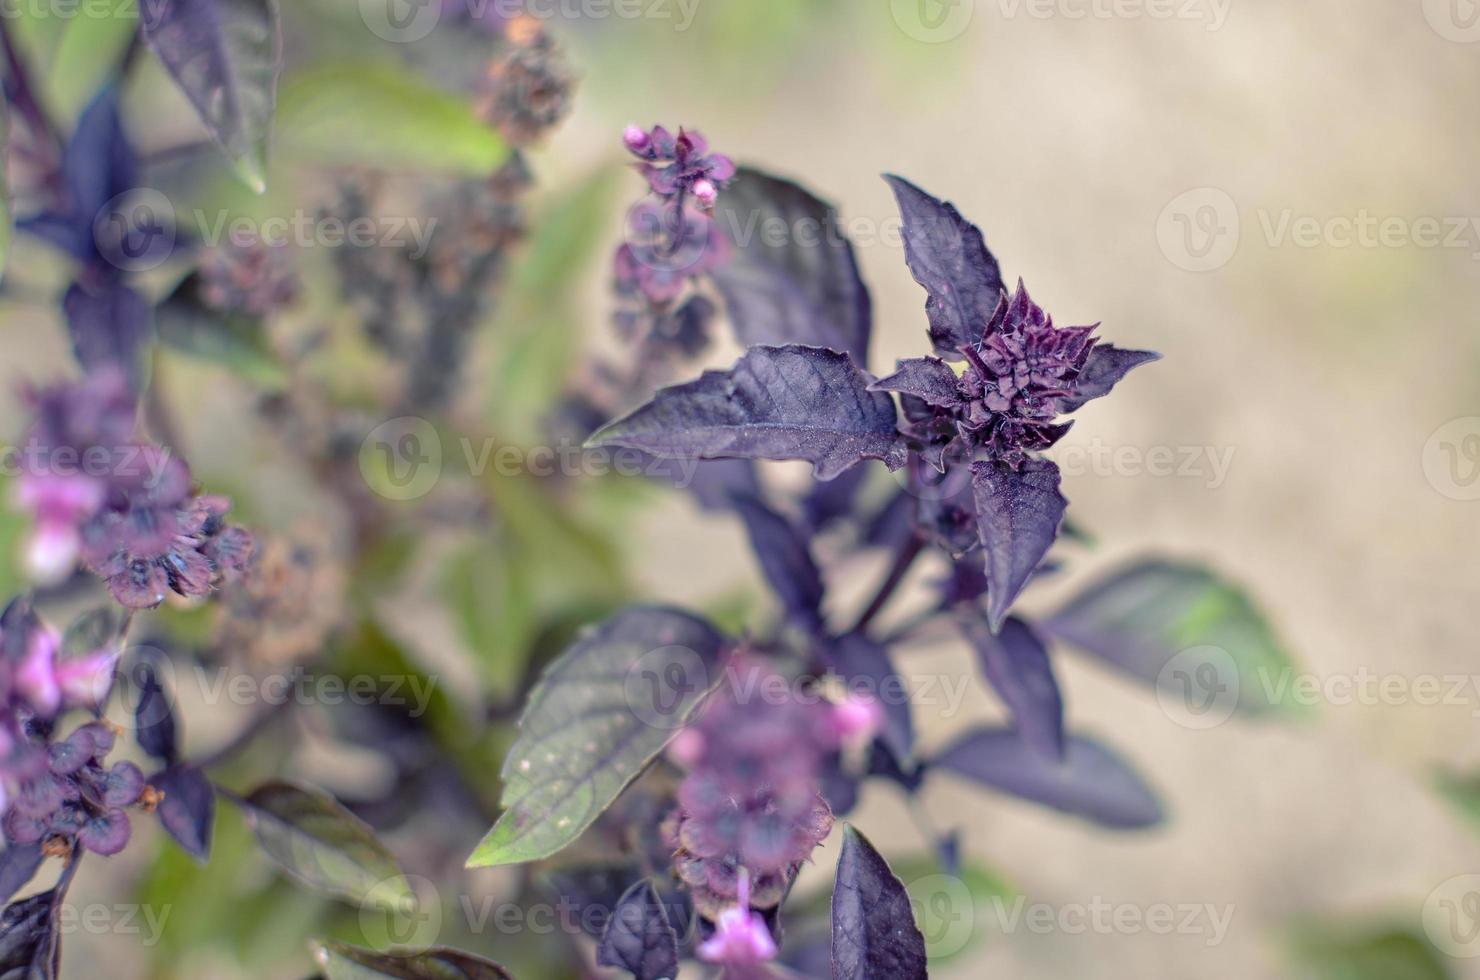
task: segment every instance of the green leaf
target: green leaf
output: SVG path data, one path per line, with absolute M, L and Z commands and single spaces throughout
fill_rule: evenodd
M 542 436 L 544 419 L 569 375 L 570 352 L 578 340 L 582 320 L 567 285 L 587 266 L 603 242 L 619 169 L 603 166 L 558 196 L 547 212 L 532 218 L 532 238 L 512 274 L 498 313 L 499 358 L 490 392 L 489 416 L 506 439 L 536 442 Z
M 46 84 L 50 104 L 54 112 L 63 119 L 74 120 L 119 67 L 138 25 L 137 9 L 131 4 L 111 4 L 101 11 L 95 5 L 81 4 L 72 17 L 66 19 L 49 62 Z
M 492 540 L 482 537 L 451 559 L 444 575 L 444 593 L 461 628 L 464 639 L 475 656 L 492 695 L 497 698 L 505 698 L 512 694 L 523 674 L 538 628 L 529 580 L 509 548 L 501 548 Z
M 988 923 L 1001 920 L 994 916 L 991 906 L 1014 900 L 1019 894 L 1006 880 L 993 872 L 973 864 L 965 864 L 953 874 L 944 873 L 934 856 L 923 855 L 896 861 L 892 869 L 905 885 L 914 908 L 917 923 L 926 941 L 927 953 L 932 967 L 941 967 L 972 952 L 987 935 Z
M 332 941 L 316 941 L 313 945 L 314 958 L 330 980 L 376 980 L 380 978 L 394 978 L 398 980 L 512 980 L 511 975 L 495 963 L 457 950 L 438 948 L 417 952 L 384 953 L 363 949 Z
M 1448 770 L 1439 772 L 1436 779 L 1436 786 L 1440 793 L 1476 830 L 1480 832 L 1480 773 L 1465 774 Z
M 1246 592 L 1201 566 L 1149 559 L 1104 577 L 1078 594 L 1040 625 L 1047 633 L 1095 655 L 1135 677 L 1158 686 L 1169 695 L 1183 695 L 1196 710 L 1221 712 L 1223 717 L 1235 710 L 1254 715 L 1271 713 L 1302 714 L 1305 708 L 1296 697 L 1297 666 Z
M 1452 973 L 1438 951 L 1424 938 L 1406 929 L 1399 927 L 1360 931 L 1329 926 L 1308 927 L 1296 933 L 1291 944 L 1292 955 L 1299 968 L 1294 976 L 1311 980 L 1449 980 Z
M 297 880 L 311 888 L 359 905 L 395 911 L 411 907 L 416 899 L 406 879 L 390 853 L 365 824 L 325 792 L 282 782 L 272 782 L 262 785 L 241 803 L 247 821 L 267 855 Z
M 469 867 L 509 864 L 549 857 L 576 839 L 654 759 L 719 677 L 719 663 L 727 640 L 707 622 L 682 611 L 659 607 L 630 607 L 584 634 L 544 672 L 520 720 L 520 733 L 502 767 L 504 812 L 468 860 Z
M 223 365 L 244 378 L 260 386 L 278 389 L 286 383 L 286 372 L 270 351 L 265 324 L 259 319 L 242 314 L 225 313 L 208 308 L 199 297 L 199 278 L 192 276 L 186 279 L 157 307 L 155 319 L 159 339 L 164 344 L 193 358 Z
M 508 150 L 500 136 L 476 116 L 468 104 L 422 80 L 399 66 L 379 63 L 318 66 L 285 80 L 279 102 L 277 132 L 281 153 L 304 162 L 323 165 L 360 165 L 380 169 L 433 170 L 475 176 L 487 176 L 505 160 Z

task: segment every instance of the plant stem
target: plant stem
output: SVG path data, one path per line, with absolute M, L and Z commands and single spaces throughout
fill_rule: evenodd
M 62 191 L 60 164 L 62 142 L 58 131 L 38 100 L 31 86 L 28 73 L 11 36 L 8 18 L 0 18 L 0 49 L 3 53 L 10 80 L 9 93 L 11 100 L 26 120 L 35 137 L 43 142 L 48 153 L 43 171 L 49 187 L 59 195 Z
M 860 632 L 866 628 L 892 597 L 914 563 L 923 550 L 925 540 L 919 535 L 914 533 L 901 547 L 885 579 L 881 584 L 873 599 L 865 609 L 850 631 L 854 633 Z

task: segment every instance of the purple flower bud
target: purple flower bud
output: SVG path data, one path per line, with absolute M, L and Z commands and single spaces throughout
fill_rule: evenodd
M 95 709 L 105 703 L 112 688 L 115 670 L 120 654 L 116 649 L 105 649 L 90 654 L 62 661 L 57 667 L 55 673 L 65 707 Z M 112 747 L 112 738 L 109 732 L 108 749 Z M 106 754 L 107 749 L 102 749 L 102 754 Z
M 38 623 L 33 626 L 27 639 L 25 656 L 15 669 L 14 682 L 17 691 L 40 716 L 50 718 L 61 707 L 62 693 L 56 674 L 56 656 L 60 646 L 60 636 L 53 630 Z
M 634 124 L 627 127 L 624 132 L 624 144 L 629 151 L 639 156 L 645 157 L 653 144 L 647 132 Z
M 94 760 L 97 748 L 90 731 L 84 728 L 74 732 L 66 739 L 49 746 L 49 763 L 51 772 L 59 776 L 70 776 Z
M 713 207 L 718 197 L 718 190 L 712 181 L 702 177 L 693 184 L 692 190 L 695 197 L 703 208 L 707 210 Z
M 128 806 L 137 802 L 143 793 L 146 783 L 145 777 L 139 768 L 132 763 L 126 761 L 115 764 L 107 773 L 102 792 L 104 803 L 112 807 Z
M 94 816 L 85 823 L 77 833 L 78 842 L 87 849 L 103 856 L 109 856 L 122 851 L 129 841 L 131 830 L 128 818 L 123 810 L 116 807 L 109 809 L 106 813 Z

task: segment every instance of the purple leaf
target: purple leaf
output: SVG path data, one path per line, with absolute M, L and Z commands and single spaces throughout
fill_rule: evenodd
M 139 659 L 130 674 L 130 679 L 137 688 L 135 714 L 136 740 L 141 748 L 151 756 L 169 764 L 176 762 L 178 748 L 177 725 L 174 713 L 172 695 L 163 685 L 153 665 L 147 659 Z
M 907 980 L 927 977 L 925 941 L 915 921 L 908 892 L 884 859 L 863 835 L 849 825 L 845 830 L 832 900 L 832 977 L 836 980 Z
M 145 299 L 126 284 L 120 276 L 107 275 L 98 283 L 74 282 L 65 295 L 62 302 L 76 358 L 83 368 L 89 371 L 116 365 L 129 378 L 131 389 L 140 391 L 144 352 L 153 328 L 151 309 Z
M 0 914 L 0 975 L 7 977 L 22 977 L 28 980 L 54 980 L 57 976 L 57 956 L 59 949 L 57 906 L 61 899 L 60 888 L 53 889 L 9 904 Z
M 872 384 L 869 389 L 877 391 L 893 391 L 917 397 L 929 405 L 944 408 L 955 407 L 963 403 L 956 374 L 947 364 L 936 358 L 929 356 L 898 361 L 895 373 Z
M 650 402 L 595 433 L 587 444 L 594 447 L 618 445 L 641 449 L 666 458 L 723 458 L 802 459 L 812 462 L 817 478 L 830 480 L 865 458 L 880 459 L 894 469 L 904 464 L 905 450 L 896 432 L 894 403 L 886 394 L 867 391 L 868 377 L 844 354 L 822 348 L 791 345 L 782 347 L 754 346 L 728 371 L 706 371 L 696 381 L 661 389 Z
M 984 674 L 1012 713 L 1017 730 L 1030 748 L 1053 760 L 1061 760 L 1064 752 L 1063 709 L 1062 699 L 1045 645 L 1028 624 L 1016 617 L 1008 618 L 995 636 L 979 613 L 973 610 L 957 619 L 962 631 L 975 648 Z
M 150 784 L 165 795 L 156 811 L 162 826 L 180 845 L 183 849 L 203 865 L 209 858 L 215 811 L 215 799 L 214 788 L 201 770 L 192 766 L 172 766 L 150 778 Z
M 41 844 L 37 842 L 26 844 L 10 843 L 0 854 L 0 902 L 8 902 L 15 892 L 29 883 L 43 861 Z
M 910 701 L 903 683 L 883 646 L 860 633 L 851 633 L 823 645 L 820 655 L 826 664 L 841 677 L 850 691 L 859 690 L 878 699 L 884 711 L 884 724 L 880 737 L 898 759 L 909 760 L 913 754 L 914 732 Z
M 276 102 L 278 77 L 281 66 L 281 32 L 276 4 L 271 0 L 159 0 L 146 6 L 141 22 L 143 36 L 204 122 L 206 129 L 232 161 L 243 180 L 260 193 L 265 187 L 265 147 Z
M 820 609 L 824 596 L 824 585 L 807 541 L 791 521 L 768 507 L 756 497 L 737 495 L 734 500 L 734 508 L 745 524 L 753 550 L 765 576 L 789 615 L 814 623 L 820 619 Z
M 814 533 L 828 526 L 834 521 L 850 516 L 854 513 L 860 493 L 869 481 L 870 469 L 862 467 L 854 467 L 833 481 L 813 481 L 811 487 L 801 499 L 801 506 L 804 522 Z
M 638 980 L 658 980 L 677 976 L 678 964 L 677 939 L 666 912 L 650 880 L 644 878 L 623 895 L 617 905 L 599 944 L 597 958 L 598 964 L 626 970 Z
M 871 299 L 858 271 L 853 248 L 842 232 L 835 209 L 794 183 L 751 169 L 743 169 L 719 198 L 715 218 L 737 247 L 731 260 L 711 273 L 723 297 L 738 340 L 747 347 L 759 344 L 808 344 L 847 352 L 858 365 L 866 365 L 871 326 Z
M 1054 541 L 1068 503 L 1059 490 L 1060 474 L 1057 465 L 1044 459 L 1028 459 L 1018 471 L 1005 465 L 983 462 L 973 463 L 973 489 L 977 511 L 978 533 L 986 551 L 986 569 L 989 586 L 988 609 L 991 628 L 999 629 L 1016 599 Z
M 1107 344 L 1099 344 L 1092 349 L 1083 370 L 1075 384 L 1074 397 L 1062 399 L 1059 410 L 1063 413 L 1075 411 L 1089 401 L 1106 395 L 1131 370 L 1143 364 L 1159 360 L 1162 356 L 1156 352 L 1120 349 Z
M 1008 729 L 979 728 L 970 732 L 943 750 L 933 763 L 933 768 L 944 769 L 999 790 L 1117 829 L 1145 828 L 1159 823 L 1164 815 L 1153 792 L 1122 759 L 1099 743 L 1083 736 L 1068 736 L 1063 761 L 1054 761 L 1033 750 L 1016 732 Z
M 1004 287 L 998 263 L 986 246 L 981 231 L 965 219 L 953 205 L 938 200 L 902 178 L 886 174 L 901 210 L 906 258 L 915 280 L 926 289 L 930 338 L 938 354 L 949 360 L 961 360 L 961 348 L 978 342 L 998 303 Z
M 64 152 L 62 163 L 62 184 L 66 197 L 59 208 L 17 223 L 19 227 L 49 242 L 83 262 L 90 262 L 100 257 L 94 226 L 106 206 L 113 198 L 135 187 L 136 160 L 125 136 L 118 107 L 118 89 L 110 85 L 100 92 L 81 114 Z

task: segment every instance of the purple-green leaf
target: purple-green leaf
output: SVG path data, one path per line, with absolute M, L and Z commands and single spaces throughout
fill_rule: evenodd
M 698 380 L 660 390 L 650 402 L 593 434 L 588 446 L 627 446 L 668 458 L 724 458 L 799 459 L 811 462 L 818 479 L 832 479 L 864 459 L 881 459 L 893 469 L 903 465 L 906 453 L 897 433 L 894 403 L 887 394 L 868 391 L 869 377 L 845 354 L 823 348 L 793 345 L 752 347 L 729 371 L 705 371 Z
M 306 887 L 369 908 L 403 911 L 414 906 L 416 896 L 388 849 L 376 837 L 370 827 L 324 791 L 275 780 L 258 787 L 241 803 L 243 812 L 262 849 L 282 869 Z
M 832 977 L 837 980 L 908 980 L 927 977 L 925 940 L 916 924 L 907 890 L 869 840 L 850 825 L 845 830 L 832 900 Z
M 419 951 L 401 951 L 379 952 L 332 941 L 320 941 L 313 944 L 313 955 L 328 980 L 375 980 L 380 977 L 395 980 L 513 980 L 508 972 L 491 961 L 455 949 L 435 948 Z
M 1041 459 L 1028 459 L 1019 471 L 1003 464 L 980 462 L 973 465 L 973 492 L 977 511 L 978 533 L 985 549 L 985 565 L 989 587 L 988 610 L 991 629 L 999 629 L 1017 598 L 1055 540 L 1068 503 L 1059 490 L 1060 474 L 1057 464 Z
M 953 408 L 962 404 L 963 400 L 960 393 L 956 374 L 947 364 L 936 358 L 927 356 L 898 361 L 895 373 L 871 384 L 871 390 L 892 391 L 914 396 L 932 406 L 944 408 Z
M 25 844 L 9 843 L 0 854 L 0 902 L 6 902 L 21 888 L 28 884 L 42 863 L 43 856 L 40 842 Z
M 678 969 L 678 951 L 677 938 L 669 920 L 664 904 L 659 898 L 650 879 L 645 879 L 632 886 L 619 900 L 599 944 L 597 958 L 599 964 L 625 970 L 637 980 L 659 980 L 676 977 Z
M 986 247 L 981 231 L 963 217 L 952 204 L 938 200 L 901 177 L 885 175 L 897 198 L 902 217 L 906 260 L 916 281 L 926 289 L 930 339 L 939 355 L 949 360 L 961 360 L 961 348 L 980 341 L 982 333 L 996 308 L 1004 288 L 998 261 Z
M 156 0 L 145 5 L 140 25 L 145 39 L 199 115 L 209 133 L 229 157 L 243 181 L 260 193 L 265 189 L 266 171 L 265 150 L 276 102 L 282 43 L 276 0 Z
M 1116 829 L 1137 829 L 1159 824 L 1163 816 L 1159 800 L 1142 779 L 1115 753 L 1088 737 L 1069 735 L 1062 761 L 1055 761 L 1034 750 L 1018 733 L 1009 729 L 981 728 L 968 733 L 944 749 L 933 761 L 932 769 L 949 771 L 992 788 Z
M 1086 651 L 1134 677 L 1187 699 L 1200 710 L 1235 710 L 1252 715 L 1283 712 L 1297 716 L 1303 709 L 1287 680 L 1297 672 L 1296 664 L 1246 591 L 1201 566 L 1153 559 L 1139 561 L 1093 582 L 1040 624 L 1045 633 Z
M 720 659 L 729 641 L 710 624 L 688 613 L 664 607 L 631 607 L 586 632 L 546 670 L 530 697 L 520 723 L 520 732 L 502 768 L 504 811 L 467 861 L 469 868 L 514 863 L 549 857 L 577 838 L 658 755 L 720 675 Z
M 1076 382 L 1074 395 L 1060 401 L 1060 411 L 1066 413 L 1074 411 L 1090 401 L 1108 394 L 1119 381 L 1134 368 L 1160 359 L 1160 354 L 1148 351 L 1122 349 L 1106 344 L 1099 344 L 1092 349 L 1082 372 Z
M 866 366 L 871 327 L 871 300 L 859 273 L 852 245 L 843 234 L 835 209 L 794 183 L 745 167 L 719 197 L 714 216 L 736 247 L 733 257 L 711 274 L 725 301 L 734 332 L 742 345 L 799 343 L 825 347 L 849 353 L 857 364 Z
M 1064 752 L 1063 703 L 1047 650 L 1042 640 L 1028 624 L 1016 617 L 1007 618 L 999 633 L 994 634 L 978 611 L 971 609 L 958 618 L 960 628 L 976 650 L 983 673 L 1012 713 L 1016 728 L 1030 748 L 1053 760 L 1061 760 Z

